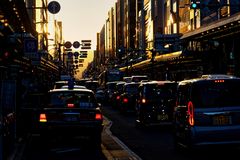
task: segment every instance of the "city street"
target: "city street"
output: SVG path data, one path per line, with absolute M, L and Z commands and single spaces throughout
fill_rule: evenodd
M 221 160 L 229 159 L 231 160 L 235 158 L 240 150 L 240 148 L 227 148 L 219 146 L 215 147 L 200 148 L 197 150 L 191 152 L 187 151 L 178 152 L 174 151 L 172 131 L 171 127 L 167 126 L 153 126 L 140 129 L 135 127 L 135 115 L 133 114 L 122 115 L 119 111 L 115 110 L 110 106 L 103 106 L 102 108 L 106 117 L 104 122 L 105 124 L 105 129 L 102 135 L 102 144 L 100 149 L 95 149 L 88 145 L 87 141 L 82 139 L 52 139 L 51 142 L 39 142 L 39 135 L 35 134 L 30 139 L 29 143 L 23 146 L 25 151 L 22 153 L 16 153 L 16 157 L 11 160 L 38 160 L 43 159 L 50 160 L 63 160 L 67 159 L 72 160 L 82 159 L 101 160 L 111 160 L 116 159 L 123 160 L 127 159 L 144 160 L 154 160 L 159 158 L 169 160 L 193 160 L 193 156 L 195 160 L 211 160 L 211 156 Z M 21 154 L 21 158 L 17 157 Z M 22 152 L 21 148 L 19 151 Z
M 87 140 L 82 138 L 78 138 L 72 139 L 73 138 L 65 139 L 54 139 L 50 141 L 46 142 L 42 142 L 40 139 L 39 134 L 33 134 L 28 138 L 27 142 L 19 143 L 15 151 L 9 158 L 11 160 L 37 160 L 44 159 L 48 160 L 53 159 L 69 159 L 73 160 L 78 159 L 104 160 L 121 159 L 131 159 L 142 160 L 126 146 L 116 137 L 112 134 L 110 129 L 112 125 L 111 120 L 110 122 L 106 117 L 104 121 L 105 126 L 102 135 L 102 143 L 101 148 L 97 149 L 94 148 L 88 144 Z
M 144 160 L 155 160 L 159 159 L 168 160 L 212 160 L 212 156 L 215 159 L 224 160 L 228 159 L 231 160 L 235 159 L 240 151 L 240 148 L 233 148 L 224 146 L 224 147 L 219 146 L 211 147 L 204 147 L 194 151 L 189 151 L 177 152 L 174 150 L 173 135 L 171 127 L 163 126 L 162 127 L 158 126 L 152 126 L 148 128 L 141 129 L 135 128 L 135 115 L 133 114 L 122 115 L 119 111 L 115 110 L 110 106 L 104 106 L 103 109 L 105 116 L 112 120 L 113 124 L 111 128 L 112 133 L 121 140 L 124 144 L 128 146 L 129 149 L 140 157 Z
M 0 0 L 0 160 L 157 160 L 234 160 L 239 157 L 240 147 L 240 68 L 240 0 L 70 0 Z

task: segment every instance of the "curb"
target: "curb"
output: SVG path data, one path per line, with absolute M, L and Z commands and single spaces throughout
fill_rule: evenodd
M 114 136 L 110 130 L 112 123 L 108 118 L 104 116 L 104 131 L 102 136 L 103 142 L 102 140 L 103 152 L 104 154 L 108 160 L 142 160 L 139 156 L 132 151 L 120 140 L 115 136 Z

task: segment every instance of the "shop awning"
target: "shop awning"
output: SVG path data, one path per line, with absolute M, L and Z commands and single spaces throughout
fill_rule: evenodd
M 182 52 L 183 51 L 175 51 L 177 52 L 168 53 L 156 56 L 154 60 L 154 62 L 164 62 L 173 60 L 178 57 L 181 56 Z M 142 61 L 138 63 L 132 65 L 132 68 L 141 68 L 145 67 L 150 64 L 152 64 L 151 59 L 147 59 L 147 60 Z
M 196 38 L 197 39 L 204 37 L 209 34 L 220 32 L 224 30 L 229 29 L 230 33 L 231 31 L 232 33 L 231 28 L 235 28 L 238 27 L 238 29 L 235 29 L 239 31 L 240 29 L 240 13 L 236 13 L 230 17 L 224 18 L 206 25 L 207 26 L 203 26 L 197 29 L 186 33 L 181 37 L 179 38 L 182 40 L 190 38 L 192 39 Z

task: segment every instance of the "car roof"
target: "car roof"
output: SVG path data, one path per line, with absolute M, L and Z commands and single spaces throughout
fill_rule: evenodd
M 56 84 L 57 83 L 62 83 L 67 84 L 69 82 L 67 81 L 66 81 L 62 80 L 64 81 L 57 81 L 53 82 Z
M 232 76 L 232 75 L 216 74 L 211 74 L 207 75 L 202 75 L 201 77 L 197 78 L 190 79 L 186 80 L 183 80 L 179 82 L 179 85 L 184 85 L 188 83 L 193 83 L 206 81 L 221 80 L 240 80 L 240 78 L 238 77 Z
M 112 82 L 107 82 L 106 85 L 113 84 L 115 84 L 122 81 L 110 81 Z
M 49 91 L 50 93 L 55 92 L 64 92 L 62 91 L 67 92 L 89 92 L 94 93 L 92 90 L 83 88 L 82 89 L 78 88 L 69 89 L 67 88 L 62 88 L 58 89 L 53 89 Z
M 79 85 L 74 85 L 74 89 L 75 88 L 85 89 L 87 87 Z M 68 85 L 63 85 L 61 88 L 63 89 L 64 88 L 68 88 Z
M 178 83 L 176 81 L 162 80 L 152 80 L 154 81 L 143 82 L 139 83 L 142 85 L 151 84 L 157 84 L 161 85 L 162 83 L 162 85 L 168 83 Z

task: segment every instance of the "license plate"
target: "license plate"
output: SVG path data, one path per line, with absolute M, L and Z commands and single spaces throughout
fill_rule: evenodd
M 232 123 L 231 121 L 231 117 L 229 116 L 224 115 L 220 115 L 218 116 L 214 116 L 213 119 L 213 124 L 216 125 L 228 125 Z
M 66 115 L 64 118 L 64 120 L 70 122 L 74 122 L 78 120 L 78 119 L 77 115 Z
M 69 122 L 73 122 L 77 121 L 78 118 L 75 116 L 67 116 L 69 117 L 65 117 L 64 120 Z
M 159 120 L 168 120 L 168 115 L 166 114 L 160 114 L 162 115 L 158 115 L 157 118 Z

